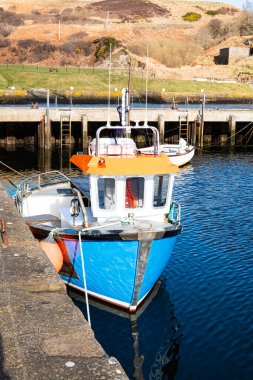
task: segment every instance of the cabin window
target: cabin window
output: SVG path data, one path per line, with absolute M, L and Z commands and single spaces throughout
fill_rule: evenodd
M 156 207 L 161 207 L 165 206 L 167 197 L 169 181 L 169 176 L 163 176 L 159 175 L 161 176 L 155 176 L 154 179 L 154 191 L 153 206 Z
M 114 209 L 115 207 L 115 179 L 113 178 L 99 178 L 97 182 L 98 184 L 98 190 L 99 208 L 104 209 Z
M 144 178 L 142 177 L 130 177 L 126 179 L 126 183 L 125 202 L 125 207 L 128 208 L 132 208 L 143 207 L 144 203 Z

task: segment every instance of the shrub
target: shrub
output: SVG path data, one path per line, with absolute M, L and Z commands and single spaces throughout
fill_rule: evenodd
M 8 11 L 3 11 L 5 10 L 1 11 L 0 12 L 0 23 L 4 23 L 10 25 L 18 26 L 23 25 L 23 18 L 19 15 L 14 12 Z
M 10 41 L 5 39 L 0 39 L 0 48 L 3 48 L 11 46 L 10 45 Z
M 202 17 L 200 14 L 193 12 L 189 12 L 182 16 L 183 20 L 186 21 L 192 22 L 197 21 Z
M 3 23 L 4 24 L 0 24 L 0 36 L 2 37 L 6 37 L 10 35 L 15 29 L 15 27 L 14 26 Z
M 219 19 L 212 19 L 208 24 L 208 29 L 210 33 L 210 35 L 214 38 L 216 38 L 222 35 L 223 33 L 223 22 Z
M 62 10 L 61 15 L 68 15 L 72 13 L 73 12 L 73 8 L 66 8 Z
M 29 49 L 35 46 L 37 42 L 35 39 L 23 39 L 25 40 L 20 40 L 17 42 L 17 46 L 22 49 Z
M 106 59 L 109 56 L 110 52 L 110 45 L 111 47 L 111 51 L 113 52 L 115 48 L 119 47 L 120 46 L 120 42 L 114 38 L 112 37 L 104 37 L 100 39 L 93 42 L 93 43 L 97 45 L 95 50 L 95 54 L 94 54 L 96 61 L 98 61 L 102 59 Z
M 241 21 L 240 29 L 240 33 L 241 35 L 245 35 L 252 34 L 253 32 L 253 6 L 252 2 L 248 1 L 246 1 L 246 3 L 243 9 L 244 11 L 243 17 Z
M 238 12 L 238 10 L 234 8 L 228 7 L 222 7 L 217 10 L 218 12 L 218 14 L 225 15 L 225 14 L 232 15 L 237 12 Z
M 216 10 L 207 10 L 205 13 L 208 15 L 213 16 L 217 15 L 220 13 Z
M 70 15 L 64 15 L 60 17 L 62 18 L 60 18 L 63 23 L 74 23 L 81 20 L 79 19 L 78 15 L 72 14 L 68 14 Z
M 41 15 L 41 12 L 39 10 L 35 9 L 33 11 L 32 9 L 32 14 L 37 15 Z
M 74 42 L 66 42 L 62 44 L 58 47 L 58 48 L 61 53 L 64 53 L 68 55 L 71 55 L 75 53 L 76 46 Z
M 76 33 L 69 36 L 68 39 L 69 41 L 78 40 L 79 40 L 87 36 L 88 34 L 86 32 L 82 31 L 77 33 Z
M 49 14 L 53 14 L 51 15 L 56 14 L 56 15 L 60 14 L 60 9 L 56 8 L 53 8 L 49 10 Z
M 58 48 L 60 52 L 66 54 L 70 56 L 83 55 L 87 56 L 91 54 L 92 52 L 91 43 L 79 40 L 78 40 L 76 41 L 66 42 L 59 46 Z
M 37 62 L 45 59 L 45 57 L 49 57 L 55 50 L 55 46 L 49 43 L 45 42 L 36 41 L 35 39 L 23 39 L 25 40 L 20 40 L 18 41 L 16 46 L 12 47 L 12 50 L 15 54 L 22 61 L 28 60 L 30 62 Z

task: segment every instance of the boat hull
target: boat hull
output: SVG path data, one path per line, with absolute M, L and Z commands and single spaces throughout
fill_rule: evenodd
M 180 167 L 184 165 L 185 165 L 191 161 L 195 154 L 195 148 L 193 147 L 192 149 L 184 153 L 181 153 L 177 155 L 172 155 L 168 154 L 167 156 L 169 157 L 172 163 L 173 164 Z
M 166 236 L 160 239 L 150 239 L 150 233 L 140 239 L 132 240 L 95 240 L 82 238 L 80 247 L 80 241 L 74 236 L 60 236 L 58 242 L 64 254 L 64 263 L 62 271 L 60 273 L 62 278 L 68 285 L 81 291 L 85 291 L 84 280 L 84 276 L 86 277 L 87 291 L 90 295 L 105 301 L 132 311 L 136 310 L 139 304 L 144 300 L 159 278 L 167 264 L 170 257 L 176 240 L 176 235 L 181 232 L 177 230 L 170 236 Z M 82 253 L 84 262 L 84 274 L 82 267 Z
M 190 146 L 185 149 L 186 148 L 181 148 L 178 146 L 174 146 L 173 148 L 173 145 L 163 144 L 165 145 L 160 145 L 159 150 L 160 148 L 160 153 L 162 153 L 166 154 L 169 158 L 172 164 L 177 166 L 180 167 L 184 165 L 185 165 L 191 161 L 195 154 L 195 148 L 194 146 Z M 148 155 L 153 154 L 153 147 L 149 147 L 147 148 L 143 148 L 139 149 L 140 152 Z

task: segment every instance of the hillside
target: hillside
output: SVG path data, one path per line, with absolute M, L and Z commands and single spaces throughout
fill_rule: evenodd
M 222 47 L 235 46 L 245 46 L 243 43 L 248 36 L 243 35 L 242 27 L 244 14 L 239 9 L 220 2 L 204 2 L 188 0 L 104 0 L 100 1 L 74 0 L 70 2 L 66 0 L 46 0 L 39 2 L 34 0 L 26 1 L 2 0 L 0 10 L 0 63 L 15 63 L 20 64 L 43 65 L 53 68 L 61 66 L 98 67 L 107 67 L 110 47 L 112 51 L 112 62 L 114 67 L 127 67 L 130 58 L 133 70 L 138 74 L 143 75 L 148 45 L 150 75 L 157 78 L 190 79 L 196 77 L 238 79 L 238 67 L 242 66 L 242 70 L 252 65 L 250 60 L 240 62 L 235 65 L 222 66 L 214 64 L 214 58 Z

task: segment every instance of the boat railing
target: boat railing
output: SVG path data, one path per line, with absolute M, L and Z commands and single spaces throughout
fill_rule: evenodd
M 24 180 L 17 185 L 16 198 L 15 196 L 16 205 L 22 215 L 23 209 L 23 199 L 30 195 L 32 190 L 37 189 L 38 189 L 51 185 L 64 182 L 70 182 L 70 179 L 62 173 L 58 171 L 51 171 L 49 172 L 39 173 L 29 177 Z
M 107 129 L 108 130 L 118 130 L 122 131 L 123 134 L 124 130 L 126 134 L 130 134 L 132 129 L 136 129 L 136 126 L 114 126 L 108 125 L 110 126 L 104 126 L 99 128 L 96 133 L 96 140 L 95 155 L 98 156 L 101 154 L 100 151 L 100 143 L 99 145 L 100 136 L 101 132 Z M 141 129 L 145 129 L 145 130 L 149 129 L 152 131 L 153 135 L 153 143 L 154 155 L 158 155 L 159 153 L 159 132 L 157 128 L 145 124 L 142 126 L 138 125 L 138 130 Z

